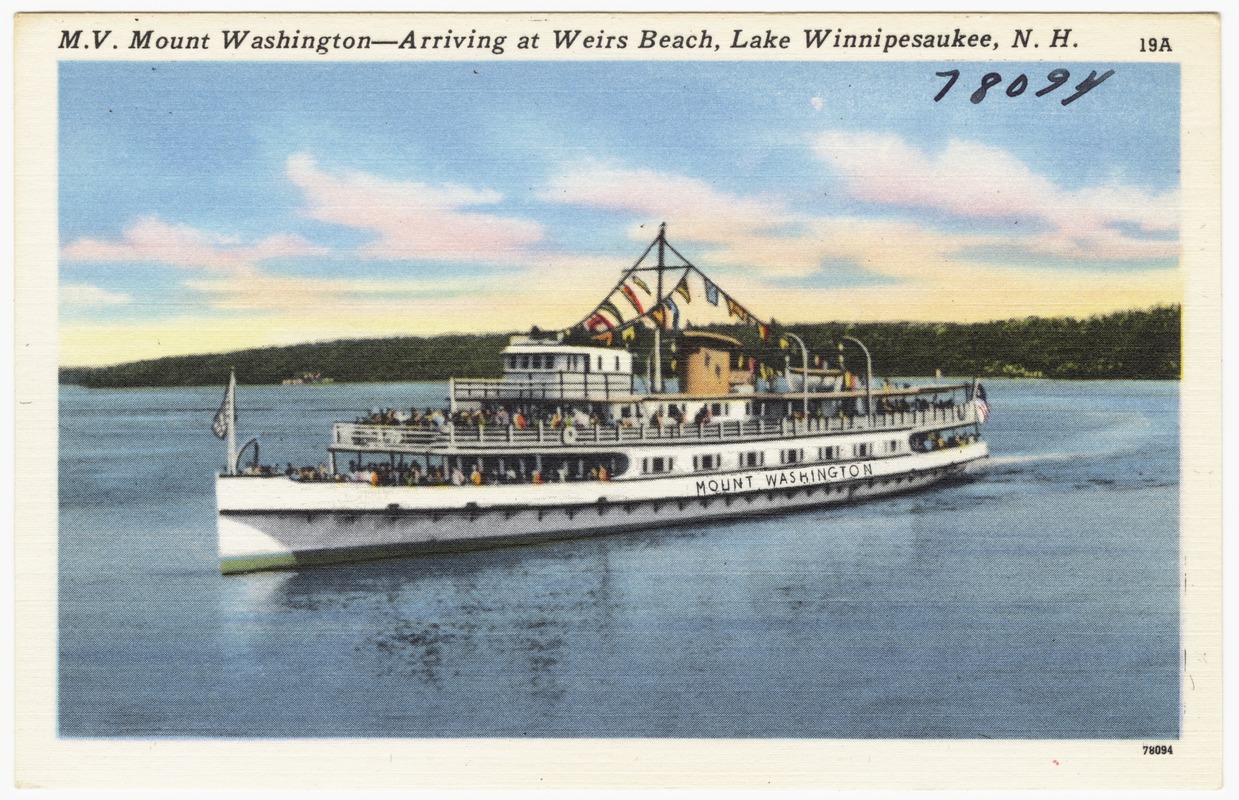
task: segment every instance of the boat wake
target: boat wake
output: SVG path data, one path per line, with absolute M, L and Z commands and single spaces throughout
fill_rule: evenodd
M 976 470 L 982 470 L 990 468 L 999 468 L 1078 459 L 1092 454 L 1080 452 L 1061 452 L 1056 453 L 1017 455 L 990 457 L 976 465 Z

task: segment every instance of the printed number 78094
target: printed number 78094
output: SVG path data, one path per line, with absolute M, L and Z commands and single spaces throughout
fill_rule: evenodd
M 1173 750 L 1171 745 L 1143 745 L 1143 755 L 1173 755 Z

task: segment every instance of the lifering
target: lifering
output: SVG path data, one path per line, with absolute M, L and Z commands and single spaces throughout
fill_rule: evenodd
M 577 434 L 575 428 L 570 425 L 565 425 L 562 430 L 561 435 L 561 441 L 565 444 L 571 444 L 575 442 L 577 438 Z

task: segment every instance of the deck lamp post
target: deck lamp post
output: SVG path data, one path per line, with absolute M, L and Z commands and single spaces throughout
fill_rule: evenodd
M 840 337 L 844 340 L 853 342 L 859 346 L 865 354 L 867 367 L 866 384 L 866 399 L 867 421 L 872 428 L 873 420 L 872 389 L 872 363 L 869 351 L 861 341 L 853 336 L 845 336 Z M 843 344 L 839 343 L 839 351 L 843 352 Z
M 802 366 L 803 372 L 802 381 L 803 403 L 803 415 L 807 425 L 809 413 L 808 366 L 807 349 L 802 339 L 797 335 L 793 333 L 785 331 L 783 334 L 793 339 L 798 343 L 802 352 Z

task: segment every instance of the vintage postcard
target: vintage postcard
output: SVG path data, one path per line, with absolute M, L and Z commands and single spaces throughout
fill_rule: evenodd
M 29 14 L 16 19 L 17 782 L 28 787 L 980 788 L 1210 788 L 1221 784 L 1220 43 L 1216 14 L 820 14 Z

